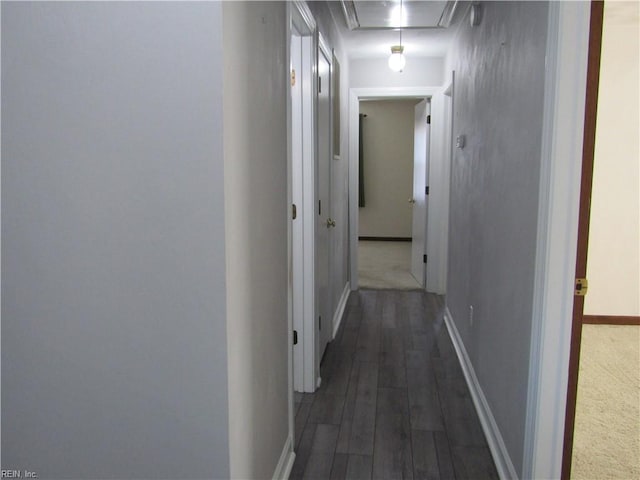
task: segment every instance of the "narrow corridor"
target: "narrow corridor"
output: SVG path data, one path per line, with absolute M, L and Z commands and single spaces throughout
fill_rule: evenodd
M 295 441 L 296 460 L 291 475 L 291 479 L 306 478 L 338 479 L 353 478 L 398 479 L 494 479 L 498 476 L 452 344 L 444 323 L 442 297 L 417 291 L 379 290 L 362 290 L 351 294 L 339 332 L 327 348 L 321 366 L 322 385 L 315 394 L 295 394 Z

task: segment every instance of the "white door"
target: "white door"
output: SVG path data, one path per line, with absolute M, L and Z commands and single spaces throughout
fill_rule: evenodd
M 428 186 L 428 171 L 430 126 L 427 122 L 429 105 L 426 99 L 415 105 L 414 126 L 414 173 L 413 196 L 410 200 L 413 205 L 412 218 L 412 241 L 411 264 L 411 273 L 423 288 L 425 284 L 426 260 L 426 238 Z
M 316 158 L 317 197 L 316 246 L 316 299 L 318 330 L 318 338 L 316 363 L 317 373 L 319 377 L 319 363 L 332 334 L 332 313 L 330 309 L 330 290 L 329 286 L 330 270 L 330 244 L 332 227 L 330 198 L 331 158 L 331 128 L 330 81 L 330 61 L 327 53 L 320 48 L 318 54 L 317 148 L 318 154 Z
M 452 116 L 452 99 L 450 95 L 452 91 L 452 83 L 448 87 L 436 93 L 430 98 L 429 113 L 433 120 L 429 126 L 428 139 L 428 180 L 430 184 L 430 191 L 427 200 L 428 209 L 426 251 L 428 260 L 425 277 L 425 287 L 427 291 L 440 294 L 446 294 L 448 227 L 449 187 L 451 148 Z

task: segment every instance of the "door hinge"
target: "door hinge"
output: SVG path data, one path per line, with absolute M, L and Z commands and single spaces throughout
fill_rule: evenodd
M 294 330 L 293 333 L 293 345 L 297 345 L 298 341 L 298 335 L 297 330 Z
M 423 255 L 423 263 L 425 263 L 426 265 L 427 261 L 427 255 L 425 255 L 427 254 Z
M 577 296 L 585 296 L 587 292 L 588 288 L 588 282 L 586 278 L 576 278 L 575 281 L 575 290 L 574 294 Z
M 322 77 L 319 76 L 318 79 L 318 92 L 321 93 L 322 91 Z
M 427 119 L 426 122 L 427 124 L 431 124 L 431 115 L 427 115 Z
M 296 82 L 296 72 L 294 68 L 291 72 L 291 86 L 295 86 Z
M 294 221 L 297 217 L 297 208 L 295 204 L 292 204 L 292 218 Z
M 429 185 L 428 187 L 427 185 L 425 188 L 425 194 L 428 195 L 429 195 L 430 189 Z
M 319 330 L 323 329 L 322 328 L 322 319 L 320 315 L 319 317 Z
M 318 215 L 321 215 L 321 200 L 319 200 L 318 203 L 318 213 L 319 211 Z

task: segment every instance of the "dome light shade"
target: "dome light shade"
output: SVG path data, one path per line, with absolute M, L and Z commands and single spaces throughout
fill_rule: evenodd
M 404 47 L 400 45 L 395 45 L 391 47 L 391 54 L 388 60 L 388 65 L 390 69 L 396 72 L 402 72 L 406 64 L 406 60 L 403 54 Z

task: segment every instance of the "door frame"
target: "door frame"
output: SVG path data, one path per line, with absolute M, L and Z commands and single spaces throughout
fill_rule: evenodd
M 431 268 L 426 269 L 426 284 L 429 291 L 444 295 L 447 291 L 449 227 L 448 215 L 450 202 L 450 174 L 453 155 L 453 120 L 455 89 L 455 71 L 450 71 L 444 85 L 442 97 L 437 96 L 432 99 L 432 108 L 441 114 L 443 120 L 442 125 L 442 131 L 443 141 L 441 154 L 447 161 L 433 165 L 433 177 L 448 180 L 442 183 L 443 192 L 440 200 L 443 204 L 443 208 L 431 210 L 431 215 L 442 217 L 433 219 L 432 223 L 438 229 L 432 233 L 432 243 L 436 243 L 433 250 L 439 252 L 440 256 L 431 259 Z
M 575 278 L 587 278 L 587 260 L 590 220 L 591 193 L 593 180 L 599 81 L 604 11 L 604 2 L 592 2 L 591 11 L 585 108 L 579 216 Z M 567 401 L 564 432 L 563 455 L 561 478 L 569 480 L 571 474 L 576 406 L 584 307 L 585 296 L 574 295 L 568 379 Z
M 352 291 L 358 289 L 358 237 L 359 231 L 358 182 L 359 168 L 358 161 L 359 139 L 358 117 L 359 111 L 359 104 L 361 100 L 375 100 L 413 98 L 422 98 L 431 99 L 431 113 L 432 117 L 431 130 L 431 152 L 444 152 L 444 138 L 442 134 L 435 135 L 436 131 L 444 133 L 443 115 L 434 115 L 433 99 L 443 92 L 443 87 L 439 86 L 432 87 L 407 87 L 349 88 L 349 221 L 350 277 L 350 286 Z M 443 218 L 448 225 L 448 200 L 443 206 L 446 210 L 443 214 Z M 427 238 L 427 250 L 434 247 L 435 242 L 430 242 Z M 433 163 L 435 156 L 431 154 L 431 165 Z M 445 181 L 447 185 L 446 190 L 448 193 L 448 177 Z M 439 231 L 435 227 L 431 231 Z
M 450 186 L 450 176 L 453 152 L 453 108 L 455 92 L 454 81 L 456 72 L 448 71 L 443 87 L 439 93 L 431 98 L 431 138 L 438 138 L 435 146 L 436 150 L 432 153 L 429 165 L 430 170 L 429 184 L 435 186 L 439 184 L 438 189 L 431 191 L 429 202 L 427 241 L 428 267 L 425 273 L 425 283 L 427 291 L 445 296 L 447 289 L 449 224 Z M 446 159 L 441 162 L 433 162 L 433 155 Z M 437 208 L 430 207 L 435 203 Z
M 302 128 L 298 133 L 302 135 L 302 158 L 294 158 L 292 151 L 292 138 L 289 139 L 289 206 L 295 203 L 297 208 L 297 219 L 293 220 L 288 214 L 291 246 L 290 251 L 290 316 L 291 344 L 290 390 L 293 399 L 293 391 L 314 392 L 316 383 L 314 367 L 315 351 L 315 234 L 315 145 L 316 79 L 317 25 L 313 16 L 306 3 L 300 1 L 290 2 L 290 19 L 289 46 L 291 45 L 294 30 L 301 34 L 302 42 L 302 71 L 296 75 L 302 86 Z M 301 365 L 302 377 L 293 378 L 293 361 Z M 289 110 L 288 129 L 290 136 L 294 133 L 290 106 Z M 293 330 L 298 332 L 298 348 L 293 345 Z M 296 229 L 294 236 L 293 221 L 298 221 L 302 223 L 302 229 Z
M 571 324 L 573 306 L 583 142 L 587 64 L 591 7 L 589 2 L 549 2 L 545 81 L 538 215 L 531 340 L 522 478 L 559 478 L 561 474 L 564 433 L 564 423 L 567 395 Z

